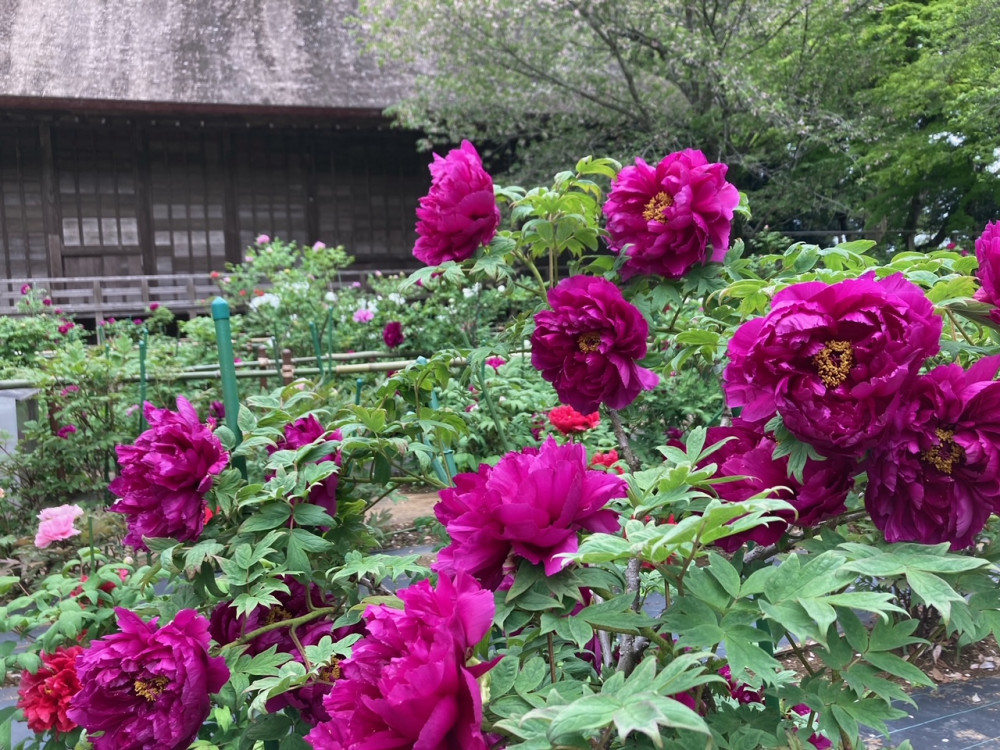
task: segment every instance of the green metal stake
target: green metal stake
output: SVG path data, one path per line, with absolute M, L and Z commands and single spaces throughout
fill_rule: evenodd
M 145 431 L 148 427 L 144 412 L 147 394 L 147 378 L 146 363 L 148 339 L 148 331 L 144 326 L 140 334 L 139 347 L 139 365 L 140 371 L 139 394 L 139 429 L 140 433 Z
M 332 356 L 333 352 L 333 309 L 328 310 L 326 327 L 327 341 L 327 355 Z M 330 362 L 332 369 L 333 363 L 332 357 Z M 333 373 L 331 369 L 331 378 Z
M 324 365 L 319 334 L 316 324 L 310 321 L 309 326 L 316 356 L 317 367 L 319 371 L 319 381 L 322 382 L 325 380 L 324 371 Z
M 232 344 L 232 334 L 230 320 L 230 309 L 228 303 L 222 297 L 216 297 L 211 306 L 216 331 L 226 424 L 235 435 L 237 446 L 242 441 L 242 434 L 238 425 L 239 399 L 235 368 L 235 357 Z M 241 456 L 233 459 L 233 465 L 239 469 L 245 480 L 247 477 L 246 458 Z
M 364 378 L 357 378 L 356 382 L 355 405 L 360 406 L 362 389 L 364 382 Z

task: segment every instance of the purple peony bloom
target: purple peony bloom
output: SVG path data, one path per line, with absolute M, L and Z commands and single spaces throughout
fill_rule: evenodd
M 536 328 L 532 336 L 532 365 L 554 386 L 561 401 L 586 414 L 596 411 L 602 403 L 613 409 L 621 409 L 633 402 L 642 390 L 652 389 L 659 383 L 659 376 L 635 363 L 646 355 L 648 324 L 637 308 L 627 302 L 614 284 L 600 277 L 574 276 L 562 281 L 548 293 L 549 310 L 540 311 L 535 316 Z
M 890 542 L 905 541 L 933 544 L 949 541 L 955 550 L 972 546 L 991 513 L 1000 512 L 1000 383 L 993 380 L 1000 365 L 1000 355 L 981 360 L 966 373 L 958 364 L 943 365 L 920 377 L 912 386 L 895 419 L 894 431 L 871 453 L 865 465 L 868 475 L 865 504 L 874 522 Z
M 730 407 L 743 407 L 742 417 L 749 421 L 767 420 L 777 412 L 793 435 L 824 453 L 857 456 L 876 445 L 891 421 L 901 391 L 911 383 L 926 358 L 938 352 L 942 323 L 923 292 L 899 273 L 877 281 L 873 273 L 831 285 L 820 282 L 799 283 L 776 294 L 769 315 L 747 322 L 737 330 L 729 345 L 730 363 L 725 372 L 725 390 Z
M 605 507 L 610 500 L 626 497 L 626 483 L 618 476 L 589 468 L 585 446 L 578 444 L 557 445 L 551 437 L 540 447 L 509 453 L 494 467 L 482 465 L 477 474 L 467 473 L 455 477 L 455 488 L 441 490 L 441 500 L 435 507 L 435 515 L 447 528 L 452 543 L 440 552 L 434 569 L 450 575 L 460 570 L 472 574 L 486 587 L 495 589 L 503 578 L 505 566 L 512 555 L 543 565 L 547 575 L 555 575 L 568 564 L 558 554 L 575 552 L 578 548 L 578 532 L 582 530 L 609 533 L 618 530 L 618 513 Z
M 736 418 L 730 426 L 709 428 L 706 439 L 708 446 L 729 439 L 724 445 L 704 460 L 703 465 L 715 463 L 718 467 L 716 477 L 743 477 L 734 481 L 713 485 L 721 500 L 733 503 L 745 501 L 769 489 L 784 488 L 770 496 L 789 502 L 796 512 L 776 511 L 769 513 L 782 519 L 719 540 L 715 543 L 726 552 L 733 552 L 750 540 L 763 545 L 775 543 L 791 524 L 807 528 L 846 511 L 845 501 L 858 469 L 853 461 L 842 458 L 831 458 L 821 461 L 807 460 L 801 484 L 788 474 L 788 457 L 773 459 L 775 441 L 763 433 L 763 423 L 750 423 Z
M 130 610 L 115 608 L 120 631 L 93 642 L 77 659 L 77 675 L 82 689 L 72 699 L 68 717 L 88 731 L 88 738 L 97 750 L 184 750 L 190 746 L 210 711 L 210 695 L 222 689 L 230 675 L 223 658 L 209 656 L 208 621 L 193 610 L 181 610 L 170 624 L 157 628 L 157 617 L 146 623 Z
M 201 424 L 193 406 L 184 397 L 177 397 L 177 412 L 145 405 L 145 414 L 150 428 L 138 437 L 133 446 L 116 446 L 121 472 L 108 488 L 119 497 L 110 510 L 127 516 L 128 532 L 123 543 L 142 549 L 148 549 L 142 537 L 177 539 L 181 541 L 197 540 L 205 525 L 205 496 L 212 486 L 213 478 L 228 465 L 229 456 L 221 443 L 205 425 Z
M 68 439 L 70 435 L 76 433 L 77 429 L 75 425 L 70 424 L 62 427 L 57 431 L 57 436 L 62 439 Z
M 463 141 L 460 148 L 452 150 L 443 158 L 435 153 L 433 162 L 429 167 L 432 177 L 432 185 L 427 195 L 421 198 L 417 213 L 418 220 L 416 227 L 418 238 L 413 251 L 414 257 L 429 265 L 439 265 L 449 260 L 461 261 L 471 257 L 480 246 L 488 244 L 496 233 L 501 217 L 495 200 L 492 177 L 484 170 L 479 154 L 470 142 Z
M 975 243 L 976 256 L 979 262 L 979 269 L 977 273 L 981 283 L 981 288 L 975 292 L 975 299 L 993 305 L 994 309 L 990 311 L 990 317 L 995 322 L 1000 323 L 1000 221 L 987 224 L 985 230 Z
M 402 331 L 402 324 L 398 321 L 393 321 L 386 324 L 382 334 L 385 345 L 391 349 L 397 348 L 405 341 L 405 337 Z
M 612 251 L 624 253 L 629 257 L 622 269 L 623 278 L 641 274 L 659 275 L 669 279 L 680 279 L 692 266 L 710 261 L 722 261 L 728 249 L 732 218 L 740 199 L 738 189 L 725 180 L 728 168 L 725 164 L 709 163 L 701 151 L 690 149 L 668 155 L 655 168 L 638 158 L 635 165 L 623 168 L 614 181 L 604 208 Z M 712 253 L 707 255 L 707 244 L 712 244 Z
M 311 414 L 285 426 L 283 440 L 279 441 L 274 448 L 269 448 L 267 452 L 272 453 L 281 450 L 298 450 L 323 438 L 327 431 L 313 414 Z M 323 508 L 331 516 L 335 516 L 337 511 L 337 490 L 339 482 L 338 474 L 334 473 L 309 490 L 308 502 Z M 316 464 L 334 460 L 339 467 L 341 463 L 340 450 L 316 460 Z M 339 442 L 342 438 L 341 430 L 334 430 L 324 439 L 331 442 Z
M 365 614 L 368 635 L 354 645 L 352 656 L 341 664 L 341 675 L 324 702 L 332 719 L 317 726 L 306 738 L 316 750 L 374 750 L 378 748 L 412 748 L 416 750 L 486 750 L 487 745 L 482 732 L 482 696 L 478 680 L 494 663 L 466 666 L 473 648 L 490 629 L 495 611 L 493 593 L 480 588 L 471 577 L 459 574 L 453 581 L 442 575 L 435 590 L 427 580 L 399 592 L 405 608 L 400 610 L 383 605 L 368 608 Z

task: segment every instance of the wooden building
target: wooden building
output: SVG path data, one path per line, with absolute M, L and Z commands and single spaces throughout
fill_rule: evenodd
M 0 313 L 9 312 L 25 279 L 74 294 L 53 300 L 72 312 L 141 311 L 152 300 L 192 307 L 210 286 L 207 274 L 241 258 L 244 248 L 260 234 L 306 243 L 343 244 L 361 269 L 412 267 L 414 208 L 429 184 L 428 155 L 416 151 L 417 134 L 392 129 L 381 112 L 404 94 L 411 78 L 404 70 L 383 70 L 359 48 L 350 17 L 357 3 L 347 0 L 101 0 L 7 0 L 0 4 L 0 278 Z

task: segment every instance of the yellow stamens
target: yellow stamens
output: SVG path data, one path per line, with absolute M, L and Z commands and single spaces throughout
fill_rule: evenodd
M 154 702 L 158 696 L 162 693 L 168 683 L 168 678 L 161 676 L 157 676 L 146 680 L 134 680 L 134 690 L 137 696 L 144 698 L 149 702 Z
M 598 351 L 603 338 L 599 332 L 588 332 L 578 336 L 578 346 L 581 351 L 587 353 Z
M 828 388 L 835 388 L 845 382 L 853 365 L 853 350 L 850 342 L 837 340 L 828 342 L 820 352 L 813 357 L 813 362 L 816 367 L 819 377 Z
M 673 198 L 665 192 L 659 192 L 649 200 L 644 209 L 643 216 L 647 221 L 657 221 L 662 223 L 666 222 L 665 211 L 674 204 Z
M 964 458 L 964 450 L 953 441 L 954 431 L 939 428 L 935 431 L 939 441 L 937 445 L 921 453 L 920 457 L 923 461 L 947 475 L 951 475 L 954 469 Z

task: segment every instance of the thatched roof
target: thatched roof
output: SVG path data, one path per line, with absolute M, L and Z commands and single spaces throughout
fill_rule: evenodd
M 357 9 L 357 0 L 1 0 L 0 5 L 0 99 L 8 103 L 36 99 L 182 103 L 188 105 L 266 106 L 380 110 L 403 97 L 411 79 L 398 70 L 381 69 L 361 48 L 347 18 Z

